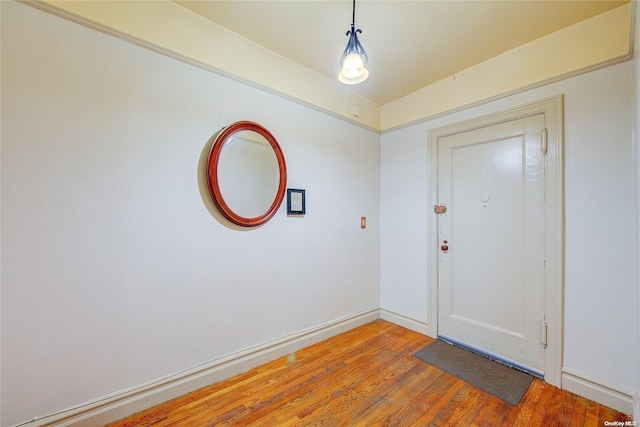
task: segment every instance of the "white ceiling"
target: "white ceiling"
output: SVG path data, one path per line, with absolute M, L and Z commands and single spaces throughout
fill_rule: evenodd
M 586 0 L 557 1 L 549 0 L 480 0 L 470 1 L 448 0 L 439 1 L 431 0 L 360 0 L 356 3 L 355 26 L 363 31 L 358 37 L 369 56 L 370 79 L 351 88 L 376 103 L 383 105 L 439 80 L 540 37 L 627 3 L 628 1 L 606 0 L 602 1 Z M 301 0 L 293 1 L 259 0 L 209 1 L 173 0 L 178 4 L 247 38 L 275 52 L 337 81 L 340 57 L 348 39 L 345 33 L 349 30 L 352 17 L 352 0 Z

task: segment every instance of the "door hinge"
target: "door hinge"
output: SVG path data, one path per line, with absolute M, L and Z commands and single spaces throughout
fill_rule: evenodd
M 544 321 L 542 321 L 541 324 L 541 338 L 540 338 L 542 346 L 545 348 L 547 347 L 547 323 Z
M 547 154 L 548 148 L 548 132 L 547 128 L 546 128 L 541 131 L 541 150 L 543 154 Z

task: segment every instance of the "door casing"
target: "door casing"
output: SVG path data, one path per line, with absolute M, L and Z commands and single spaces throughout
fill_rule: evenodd
M 564 253 L 564 240 L 563 119 L 563 95 L 552 97 L 485 116 L 430 130 L 428 140 L 429 155 L 428 166 L 429 185 L 428 206 L 438 206 L 438 140 L 443 137 L 490 126 L 543 113 L 547 131 L 548 149 L 545 159 L 545 207 L 544 211 L 545 247 L 545 318 L 547 325 L 547 347 L 545 353 L 545 381 L 557 387 L 561 387 L 563 335 Z M 437 214 L 430 210 L 427 218 L 428 264 L 428 289 L 429 303 L 427 334 L 434 338 L 438 336 L 438 258 L 439 242 Z

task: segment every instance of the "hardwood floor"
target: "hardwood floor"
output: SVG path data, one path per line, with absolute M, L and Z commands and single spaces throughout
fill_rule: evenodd
M 628 416 L 535 379 L 518 406 L 513 406 L 413 357 L 413 353 L 429 343 L 432 339 L 388 322 L 378 320 L 319 343 L 219 383 L 214 384 L 114 423 L 112 427 L 137 426 L 413 426 L 449 425 L 472 426 L 603 426 L 605 421 L 630 421 Z

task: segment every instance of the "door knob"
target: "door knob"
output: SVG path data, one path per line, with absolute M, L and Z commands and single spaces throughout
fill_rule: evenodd
M 446 245 L 442 245 L 441 248 L 442 251 L 446 251 L 450 248 Z

